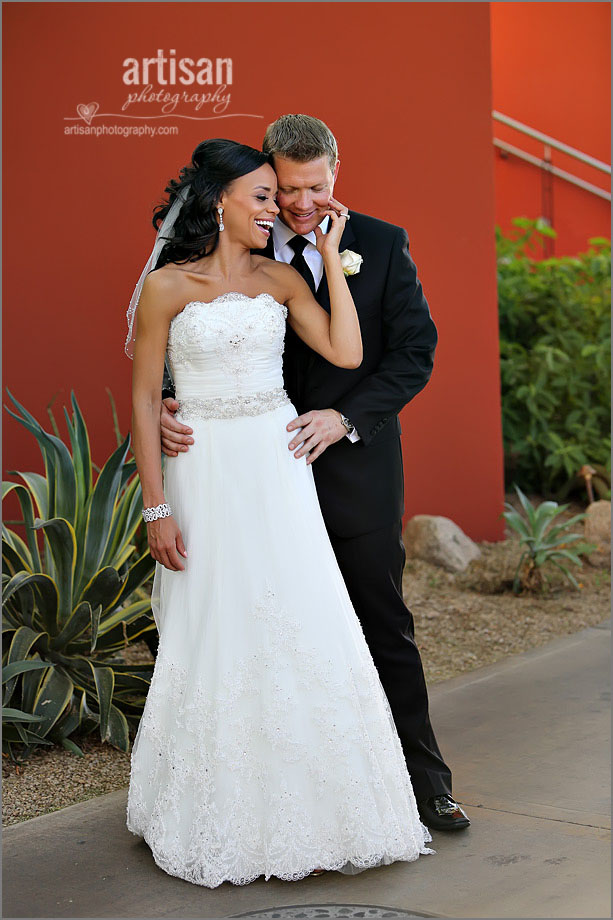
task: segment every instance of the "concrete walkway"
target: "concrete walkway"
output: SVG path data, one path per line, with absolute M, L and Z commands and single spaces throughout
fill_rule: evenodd
M 275 908 L 279 918 L 301 913 L 278 908 L 301 905 L 322 905 L 320 916 L 352 916 L 352 912 L 335 913 L 334 905 L 376 905 L 423 915 L 468 918 L 567 918 L 610 917 L 609 718 L 609 624 L 604 624 L 530 652 L 433 687 L 431 694 L 432 719 L 444 754 L 454 770 L 454 792 L 466 806 L 473 823 L 468 831 L 433 835 L 437 855 L 350 876 L 332 873 L 292 883 L 259 880 L 244 888 L 226 884 L 212 891 L 168 876 L 154 864 L 147 846 L 125 829 L 126 791 L 116 792 L 4 830 L 3 917 L 223 918 Z M 303 909 L 302 916 L 311 917 L 316 912 Z M 361 916 L 378 915 L 372 909 Z

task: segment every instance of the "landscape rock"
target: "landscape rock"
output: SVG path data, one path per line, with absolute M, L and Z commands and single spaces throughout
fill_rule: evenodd
M 442 567 L 451 572 L 464 571 L 472 560 L 478 558 L 481 554 L 479 547 L 450 519 L 443 516 L 423 515 L 416 515 L 407 522 L 403 535 L 407 556 L 419 558 Z

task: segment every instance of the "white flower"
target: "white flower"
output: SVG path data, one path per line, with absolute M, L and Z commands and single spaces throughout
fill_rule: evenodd
M 340 255 L 342 269 L 345 276 L 351 276 L 359 273 L 363 259 L 361 255 L 350 250 L 345 250 Z

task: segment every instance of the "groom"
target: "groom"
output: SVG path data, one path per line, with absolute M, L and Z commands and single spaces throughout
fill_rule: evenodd
M 364 358 L 359 368 L 350 370 L 335 367 L 307 347 L 288 325 L 284 357 L 284 386 L 300 414 L 287 428 L 296 432 L 289 445 L 295 456 L 311 462 L 321 508 L 336 557 L 391 707 L 423 822 L 433 829 L 457 830 L 471 823 L 451 794 L 451 774 L 442 757 L 429 720 L 427 691 L 420 655 L 414 640 L 413 618 L 402 598 L 402 576 L 406 554 L 402 543 L 403 471 L 398 413 L 429 382 L 438 335 L 410 253 L 407 235 L 403 228 L 351 211 L 339 247 L 348 265 L 348 282 L 360 319 Z M 264 254 L 293 265 L 305 279 L 323 308 L 330 311 L 330 300 L 322 260 L 315 246 L 315 227 L 327 230 L 326 210 L 348 211 L 331 196 L 339 168 L 336 140 L 323 121 L 306 115 L 283 115 L 268 127 L 262 149 L 272 156 L 278 179 L 277 203 L 280 211 Z M 173 419 L 179 403 L 166 397 L 162 410 L 162 447 L 172 457 L 192 443 L 192 430 Z M 165 381 L 164 397 L 175 395 Z

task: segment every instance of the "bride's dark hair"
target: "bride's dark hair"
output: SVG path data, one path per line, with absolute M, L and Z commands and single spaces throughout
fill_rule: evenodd
M 190 164 L 180 169 L 178 179 L 171 178 L 164 191 L 168 196 L 167 202 L 154 208 L 153 226 L 158 229 L 176 198 L 187 184 L 191 186 L 174 224 L 174 235 L 161 251 L 155 267 L 158 268 L 170 262 L 182 263 L 195 261 L 215 251 L 219 238 L 219 227 L 215 208 L 221 195 L 232 181 L 257 169 L 270 161 L 270 156 L 256 149 L 232 140 L 216 138 L 203 141 L 194 150 Z

